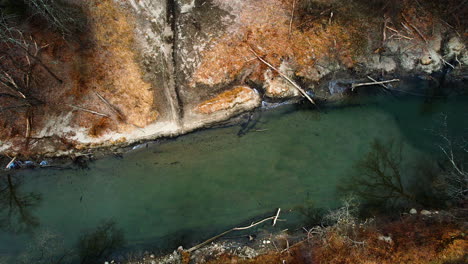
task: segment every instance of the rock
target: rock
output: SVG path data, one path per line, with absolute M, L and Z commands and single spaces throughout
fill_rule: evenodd
M 426 210 L 422 210 L 421 209 L 420 214 L 423 215 L 427 216 L 432 214 L 430 211 Z
M 377 70 L 382 70 L 385 72 L 390 73 L 388 72 L 393 72 L 397 67 L 395 60 L 391 58 L 387 57 L 382 57 L 378 55 L 373 55 L 369 64 L 368 65 L 369 68 Z
M 260 97 L 256 91 L 246 86 L 237 86 L 230 90 L 224 92 L 213 98 L 203 102 L 196 106 L 195 111 L 202 114 L 211 114 L 219 111 L 232 109 L 240 105 L 246 104 L 250 102 L 260 105 Z
M 409 211 L 409 213 L 415 215 L 413 214 L 417 214 L 417 210 L 413 208 Z
M 445 51 L 446 53 L 446 57 L 451 58 L 452 58 L 456 55 L 460 55 L 462 51 L 466 48 L 462 41 L 457 37 L 452 37 L 448 42 L 446 45 Z
M 251 259 L 254 258 L 258 256 L 258 253 L 253 249 L 247 246 L 245 246 L 240 250 L 239 251 L 239 255 L 242 257 Z
M 24 161 L 23 165 L 24 165 L 25 168 L 33 168 L 35 167 L 35 163 L 32 161 Z
M 424 65 L 428 65 L 432 63 L 433 61 L 431 56 L 427 55 L 426 55 L 422 57 L 420 61 L 421 64 Z
M 154 256 L 156 255 L 152 254 L 151 253 L 150 258 L 154 258 L 153 259 L 156 257 Z
M 266 81 L 264 87 L 265 91 L 265 95 L 271 98 L 288 98 L 297 97 L 301 96 L 299 91 L 291 84 L 282 78 L 280 77 L 276 77 L 275 79 L 269 80 Z
M 378 239 L 385 242 L 390 244 L 394 242 L 393 241 L 391 237 L 390 236 L 386 236 L 382 235 L 378 237 Z

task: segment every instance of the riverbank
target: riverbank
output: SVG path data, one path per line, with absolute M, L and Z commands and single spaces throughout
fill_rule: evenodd
M 318 114 L 358 105 L 364 105 L 375 100 L 381 101 L 377 98 L 423 98 L 436 101 L 444 98 L 463 97 L 467 94 L 466 86 L 467 78 L 445 80 L 441 87 L 440 82 L 434 79 L 426 79 L 422 76 L 407 76 L 399 81 L 397 86 L 387 86 L 387 88 L 372 86 L 361 87 L 355 91 L 350 91 L 352 83 L 360 83 L 355 79 L 347 78 L 331 80 L 322 84 L 333 89 L 343 90 L 339 98 L 320 99 L 316 97 L 317 107 L 304 99 L 292 98 L 285 100 L 272 99 L 265 98 L 258 107 L 246 112 L 243 111 L 234 115 L 222 115 L 220 119 L 208 120 L 192 123 L 192 127 L 166 133 L 145 135 L 140 129 L 137 137 L 119 142 L 110 141 L 109 144 L 96 144 L 92 143 L 83 148 L 32 155 L 3 156 L 0 160 L 2 164 L 8 165 L 11 169 L 30 168 L 45 168 L 49 167 L 64 168 L 75 168 L 86 167 L 89 162 L 111 156 L 120 157 L 128 152 L 173 140 L 181 136 L 203 130 L 231 126 L 239 126 L 239 136 L 251 132 L 251 128 L 255 126 L 258 113 L 272 111 L 276 108 L 286 105 L 296 105 L 300 108 L 304 107 L 310 109 Z M 14 162 L 10 163 L 14 158 Z
M 447 211 L 433 211 L 412 209 L 411 212 L 403 213 L 398 218 L 386 217 L 382 216 L 364 220 L 359 220 L 351 215 L 342 215 L 337 223 L 327 226 L 321 225 L 310 227 L 300 227 L 295 230 L 285 230 L 279 233 L 272 233 L 266 232 L 260 233 L 252 232 L 242 238 L 243 242 L 221 239 L 191 253 L 181 248 L 169 255 L 160 257 L 150 253 L 136 260 L 128 260 L 120 263 L 133 264 L 170 264 L 209 263 L 213 264 L 222 263 L 297 263 L 383 263 L 416 263 L 420 264 L 437 263 L 449 263 L 456 264 L 466 263 L 468 257 L 466 253 L 468 249 L 467 224 L 466 220 L 468 216 L 466 207 Z
M 52 13 L 52 18 L 34 7 L 5 0 L 3 11 L 21 18 L 12 20 L 8 15 L 3 23 L 12 27 L 7 30 L 15 41 L 2 43 L 1 49 L 14 56 L 2 62 L 5 69 L 5 96 L 0 97 L 0 122 L 4 129 L 0 135 L 0 152 L 11 157 L 25 158 L 79 156 L 99 152 L 92 149 L 125 146 L 159 138 L 173 137 L 211 126 L 260 107 L 263 101 L 297 100 L 301 98 L 300 88 L 317 102 L 346 100 L 363 88 L 352 89 L 352 84 L 403 79 L 407 76 L 419 76 L 438 86 L 448 85 L 445 81 L 458 80 L 465 84 L 468 61 L 466 46 L 466 24 L 456 19 L 462 9 L 448 13 L 446 6 L 457 6 L 457 1 L 418 4 L 413 1 L 399 0 L 391 5 L 378 1 L 371 4 L 360 1 L 295 1 L 271 0 L 261 3 L 257 1 L 228 1 L 218 0 L 203 2 L 181 0 L 173 1 L 69 1 L 62 13 Z M 47 24 L 65 18 L 70 29 Z M 399 89 L 398 82 L 382 83 L 389 89 Z M 23 83 L 24 78 L 37 81 Z M 31 71 L 20 71 L 29 67 Z
M 118 156 L 111 155 L 70 168 L 50 167 L 3 172 L 0 183 L 0 218 L 4 220 L 0 230 L 0 259 L 5 263 L 30 263 L 38 259 L 51 263 L 66 256 L 62 263 L 79 263 L 83 257 L 102 258 L 94 248 L 79 249 L 95 240 L 106 241 L 121 237 L 113 245 L 106 260 L 124 261 L 128 252 L 140 257 L 140 252 L 148 251 L 158 255 L 170 252 L 180 246 L 188 248 L 233 227 L 247 226 L 252 222 L 274 215 L 277 207 L 282 209 L 281 218 L 288 221 L 278 221 L 275 227 L 266 234 L 314 226 L 302 224 L 306 214 L 312 216 L 315 208 L 327 211 L 339 207 L 342 193 L 338 187 L 356 175 L 366 175 L 354 171 L 355 164 L 367 155 L 378 138 L 383 142 L 401 142 L 403 148 L 401 170 L 407 192 L 417 194 L 433 185 L 432 173 L 421 173 L 433 168 L 437 172 L 451 167 L 437 145 L 444 143 L 432 132 L 449 130 L 451 135 L 464 135 L 466 125 L 466 97 L 454 96 L 429 100 L 419 97 L 389 96 L 371 97 L 369 102 L 355 101 L 353 106 L 316 111 L 307 104 L 291 104 L 264 111 L 255 111 L 247 128 L 236 125 L 203 130 L 173 139 L 150 143 Z M 437 199 L 431 206 L 415 207 L 432 211 L 434 205 L 445 200 Z M 246 240 L 245 234 L 234 233 L 224 238 L 241 237 Z M 270 229 L 272 224 L 266 223 L 258 229 Z M 360 191 L 359 185 L 344 189 Z

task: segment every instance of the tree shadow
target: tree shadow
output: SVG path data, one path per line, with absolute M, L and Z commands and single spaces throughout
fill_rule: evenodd
M 354 174 L 337 187 L 340 193 L 353 193 L 361 199 L 363 207 L 369 212 L 375 212 L 388 213 L 392 211 L 404 209 L 411 207 L 427 207 L 431 208 L 443 206 L 441 197 L 438 196 L 433 185 L 435 180 L 440 173 L 440 169 L 435 166 L 433 160 L 421 157 L 412 157 L 412 164 L 404 164 L 403 146 L 401 142 L 395 142 L 395 140 L 382 141 L 376 138 L 371 144 L 369 152 L 354 165 Z
M 30 232 L 39 226 L 39 219 L 31 213 L 40 203 L 42 199 L 41 194 L 33 192 L 23 192 L 20 188 L 22 182 L 18 178 L 11 175 L 10 173 L 0 178 L 0 228 L 10 232 L 19 233 Z
M 77 245 L 79 259 L 81 264 L 99 264 L 104 263 L 105 260 L 118 250 L 123 248 L 126 243 L 123 230 L 118 228 L 117 227 L 115 222 L 111 220 L 104 221 L 93 230 L 84 233 L 79 239 Z
M 401 170 L 402 162 L 402 153 L 403 149 L 401 143 L 395 143 L 393 139 L 387 142 L 383 142 L 376 138 L 371 144 L 370 151 L 360 160 L 354 165 L 356 173 L 352 176 L 339 188 L 346 192 L 352 192 L 365 201 L 370 204 L 376 204 L 394 207 L 402 203 L 412 202 L 416 201 L 414 195 L 409 192 L 407 188 L 403 183 L 403 178 Z

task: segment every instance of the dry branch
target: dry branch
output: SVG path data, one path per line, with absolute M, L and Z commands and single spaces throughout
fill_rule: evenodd
M 105 117 L 110 118 L 110 116 L 106 114 L 101 113 L 88 109 L 78 106 L 69 104 L 67 105 L 77 110 L 79 110 L 90 113 L 101 116 Z
M 373 78 L 369 76 L 367 76 L 367 78 L 375 83 L 379 82 Z M 378 84 L 380 85 L 386 89 L 388 89 L 388 86 L 383 83 Z
M 114 106 L 107 100 L 97 92 L 95 92 L 95 93 L 101 101 L 103 101 L 111 110 L 111 111 L 115 113 L 119 119 L 123 121 L 126 120 L 125 116 Z
M 29 113 L 27 113 L 26 116 L 26 127 L 25 138 L 29 138 L 31 134 L 31 130 L 32 122 L 31 114 Z
M 387 26 L 386 25 L 386 29 L 388 29 L 393 32 L 396 33 L 397 38 L 398 37 L 403 38 L 410 40 L 413 40 L 413 38 L 406 36 L 400 33 L 401 32 L 391 27 Z M 391 37 L 396 36 L 394 35 L 393 35 L 389 38 L 393 38 Z
M 8 169 L 12 163 L 14 163 L 17 157 L 13 157 L 9 163 L 7 164 L 5 168 Z
M 397 82 L 401 80 L 399 79 L 391 79 L 393 80 L 382 81 L 378 81 L 380 82 L 375 81 L 368 83 L 364 83 L 352 84 L 352 90 L 353 92 L 355 88 L 363 86 L 380 85 L 388 83 Z
M 292 26 L 294 15 L 296 0 L 293 0 L 293 4 L 292 8 L 290 21 L 289 26 L 289 32 L 288 34 L 289 38 L 290 38 L 292 30 Z
M 253 223 L 248 226 L 242 227 L 236 227 L 228 230 L 205 241 L 199 244 L 192 247 L 185 252 L 189 253 L 199 249 L 200 248 L 223 236 L 233 231 L 237 231 L 249 229 L 260 224 L 270 220 L 273 220 L 273 226 L 275 225 L 280 213 L 281 209 L 279 207 L 275 216 L 272 216 Z
M 279 207 L 276 215 L 274 219 L 273 220 L 273 224 L 272 224 L 274 227 L 278 219 L 281 209 Z
M 288 77 L 284 74 L 278 69 L 268 62 L 262 58 L 250 47 L 250 51 L 263 63 L 269 67 L 273 70 L 277 72 L 280 76 L 286 80 L 291 84 L 305 97 L 313 104 L 316 106 L 317 106 L 315 102 L 301 87 Z
M 409 21 L 402 13 L 402 16 L 406 23 L 421 37 L 426 44 L 428 44 L 428 42 L 424 35 L 423 35 L 419 29 L 409 22 Z

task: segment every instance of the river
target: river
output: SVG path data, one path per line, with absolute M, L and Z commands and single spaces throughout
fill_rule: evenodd
M 382 96 L 359 100 L 347 107 L 324 108 L 319 111 L 300 105 L 284 105 L 273 109 L 257 111 L 252 118 L 257 122 L 249 124 L 250 129 L 244 133 L 238 125 L 200 131 L 173 139 L 161 140 L 142 145 L 120 157 L 111 156 L 89 163 L 87 168 L 64 169 L 50 168 L 1 172 L 5 183 L 9 173 L 14 189 L 3 189 L 0 197 L 0 263 L 46 263 L 47 254 L 58 256 L 64 252 L 70 255 L 70 262 L 78 262 L 76 255 L 79 239 L 107 221 L 125 239 L 127 250 L 171 250 L 180 245 L 187 247 L 228 228 L 273 214 L 277 208 L 282 208 L 284 218 L 289 221 L 279 223 L 277 230 L 293 225 L 300 225 L 301 218 L 296 209 L 312 201 L 316 207 L 333 208 L 339 204 L 338 184 L 353 173 L 353 165 L 367 153 L 371 142 L 375 139 L 402 141 L 406 164 L 422 157 L 434 158 L 438 155 L 434 137 L 430 130 L 443 113 L 448 115 L 452 131 L 461 131 L 466 122 L 468 99 L 463 97 L 428 101 L 422 98 Z

